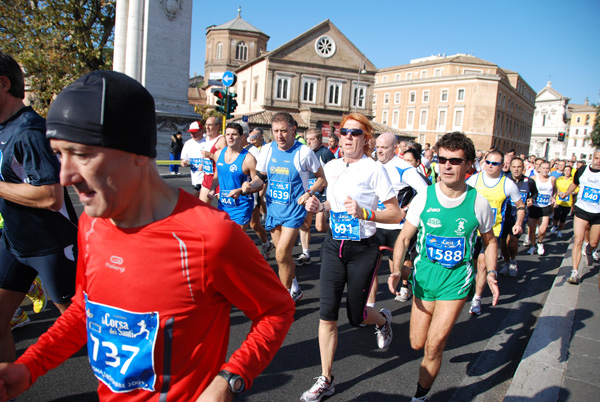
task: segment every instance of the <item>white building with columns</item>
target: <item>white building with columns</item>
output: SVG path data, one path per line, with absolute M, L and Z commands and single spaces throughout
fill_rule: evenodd
M 565 133 L 566 138 L 568 131 L 568 104 L 570 98 L 565 97 L 552 88 L 552 84 L 548 80 L 548 84 L 537 94 L 535 104 L 529 153 L 541 157 L 545 157 L 548 151 L 547 159 L 566 158 L 568 142 L 565 138 L 564 142 L 558 141 L 559 132 Z

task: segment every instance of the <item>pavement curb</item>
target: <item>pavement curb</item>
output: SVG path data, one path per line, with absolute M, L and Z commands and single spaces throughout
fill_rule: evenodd
M 569 346 L 571 338 L 580 286 L 568 284 L 567 279 L 572 269 L 572 254 L 573 242 L 570 243 L 531 337 L 505 397 L 503 402 L 520 402 L 538 400 L 557 401 L 560 391 L 566 366 Z

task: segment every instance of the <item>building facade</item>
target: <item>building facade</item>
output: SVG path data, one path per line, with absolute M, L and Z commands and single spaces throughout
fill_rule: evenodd
M 468 135 L 474 142 L 477 149 L 487 150 L 493 145 L 504 151 L 514 148 L 517 153 L 526 153 L 529 147 L 535 96 L 535 92 L 519 74 L 502 68 L 492 63 L 464 53 L 451 56 L 439 55 L 413 60 L 408 64 L 385 68 L 378 71 L 375 78 L 375 86 L 372 101 L 375 121 L 402 131 L 417 138 L 418 142 L 434 144 L 440 136 L 447 132 L 460 131 Z
M 552 83 L 548 81 L 547 85 L 537 94 L 535 102 L 535 109 L 533 121 L 529 154 L 550 159 L 564 158 L 567 154 L 567 149 L 568 141 L 558 141 L 559 133 L 568 133 L 568 125 L 569 121 L 568 110 L 568 103 L 570 99 L 562 95 L 552 87 Z
M 587 97 L 583 105 L 571 104 L 568 107 L 570 118 L 569 122 L 568 135 L 566 140 L 567 150 L 562 158 L 571 159 L 574 157 L 578 160 L 584 160 L 587 164 L 591 164 L 594 150 L 590 136 L 596 121 L 598 109 L 594 106 L 590 106 Z

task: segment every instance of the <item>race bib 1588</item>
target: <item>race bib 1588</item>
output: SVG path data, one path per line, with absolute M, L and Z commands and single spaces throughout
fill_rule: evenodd
M 455 237 L 435 236 L 427 233 L 426 238 L 426 245 L 427 255 L 430 260 L 438 262 L 443 266 L 447 268 L 452 268 L 463 261 L 465 253 L 465 237 Z

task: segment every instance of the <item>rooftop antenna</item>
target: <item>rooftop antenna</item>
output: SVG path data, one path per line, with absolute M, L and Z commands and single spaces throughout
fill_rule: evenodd
M 242 18 L 241 17 L 241 4 L 238 8 L 238 17 Z

